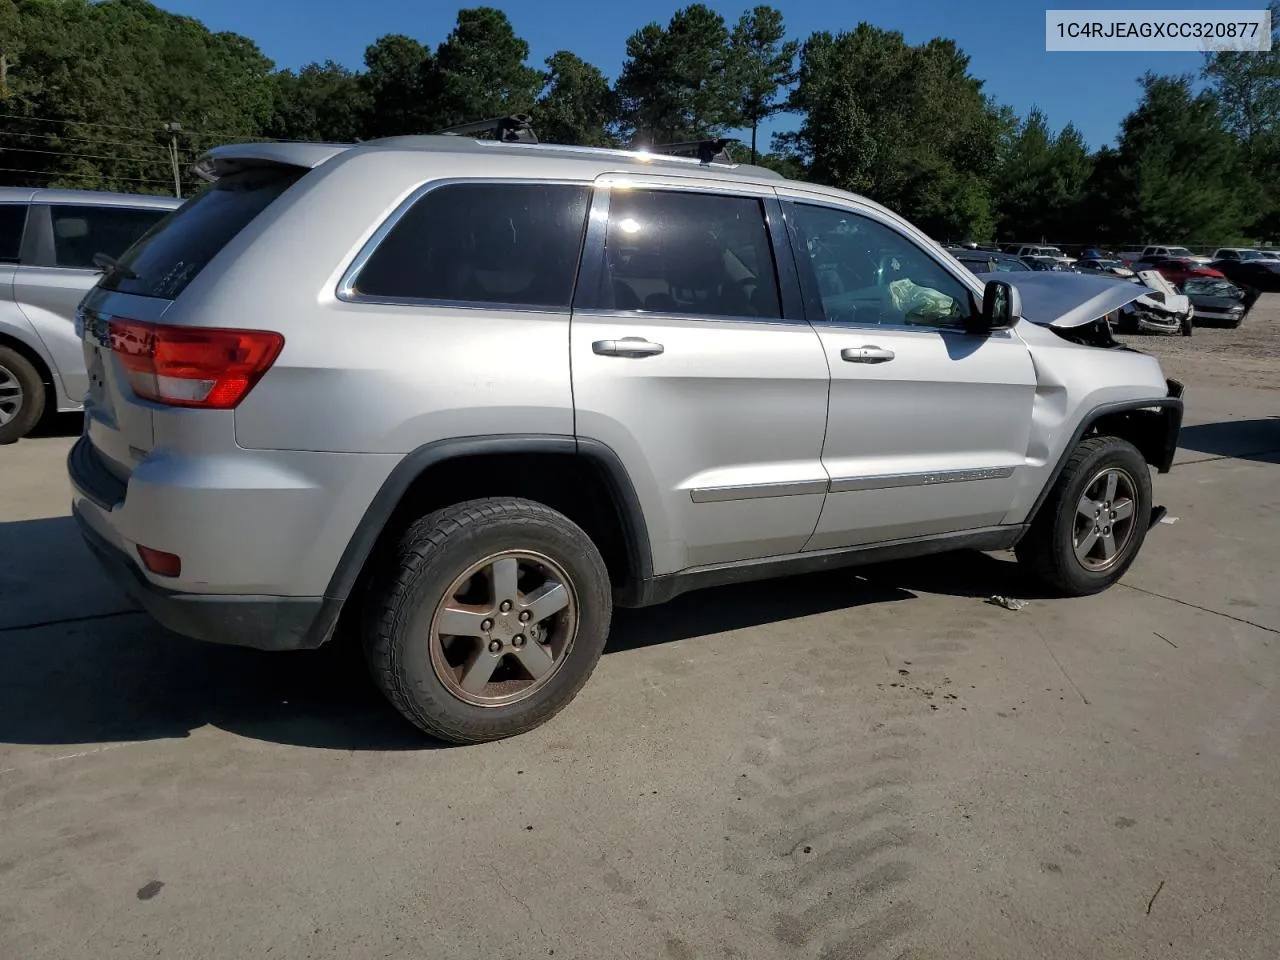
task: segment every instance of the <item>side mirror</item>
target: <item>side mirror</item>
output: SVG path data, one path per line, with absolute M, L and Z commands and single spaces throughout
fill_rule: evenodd
M 985 287 L 981 315 L 981 327 L 983 331 L 1005 330 L 1013 327 L 1022 316 L 1022 307 L 1020 295 L 1017 289 L 1008 282 L 1000 281 L 989 281 Z

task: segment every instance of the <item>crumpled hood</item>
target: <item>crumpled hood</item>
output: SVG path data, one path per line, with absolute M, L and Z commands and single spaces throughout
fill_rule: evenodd
M 1045 326 L 1068 328 L 1086 325 L 1151 292 L 1149 287 L 1124 279 L 1045 271 L 1047 272 L 987 273 L 977 275 L 983 282 L 994 280 L 1008 282 L 1018 290 L 1022 304 L 1022 315 L 1028 321 Z

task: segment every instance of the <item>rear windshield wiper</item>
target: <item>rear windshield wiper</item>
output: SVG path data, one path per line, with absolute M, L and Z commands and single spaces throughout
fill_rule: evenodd
M 139 279 L 138 275 L 130 269 L 121 265 L 116 259 L 104 253 L 94 253 L 92 260 L 93 264 L 101 269 L 108 275 L 116 273 L 120 274 L 124 279 L 133 280 Z

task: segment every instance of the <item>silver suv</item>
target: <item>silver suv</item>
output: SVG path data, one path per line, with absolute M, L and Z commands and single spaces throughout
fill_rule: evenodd
M 68 457 L 76 518 L 89 546 L 158 621 L 192 638 L 271 649 L 317 648 L 345 625 L 360 633 L 372 672 L 394 706 L 426 732 L 454 742 L 482 741 L 527 731 L 564 707 L 589 677 L 605 645 L 613 607 L 656 604 L 693 588 L 961 548 L 1014 549 L 1036 575 L 1064 594 L 1094 594 L 1116 581 L 1133 561 L 1155 516 L 1150 470 L 1168 471 L 1182 417 L 1181 389 L 1151 357 L 1113 343 L 1104 317 L 1146 288 L 1105 278 L 1027 273 L 1016 285 L 976 277 L 899 216 L 858 196 L 715 160 L 427 135 L 350 145 L 248 144 L 215 148 L 197 168 L 212 184 L 123 257 L 83 302 L 82 327 L 90 381 L 84 434 Z
M 117 257 L 182 201 L 169 198 L 83 191 L 0 187 L 0 444 L 25 437 L 49 408 L 64 412 L 79 410 L 86 386 L 83 349 L 74 327 L 76 306 L 102 273 L 98 262 Z

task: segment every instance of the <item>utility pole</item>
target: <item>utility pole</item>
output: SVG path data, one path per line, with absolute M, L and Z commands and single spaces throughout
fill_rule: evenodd
M 164 130 L 170 134 L 170 140 L 168 145 L 174 181 L 175 198 L 182 198 L 180 175 L 179 154 L 177 135 L 182 129 L 181 124 L 176 122 L 168 122 L 163 125 Z

